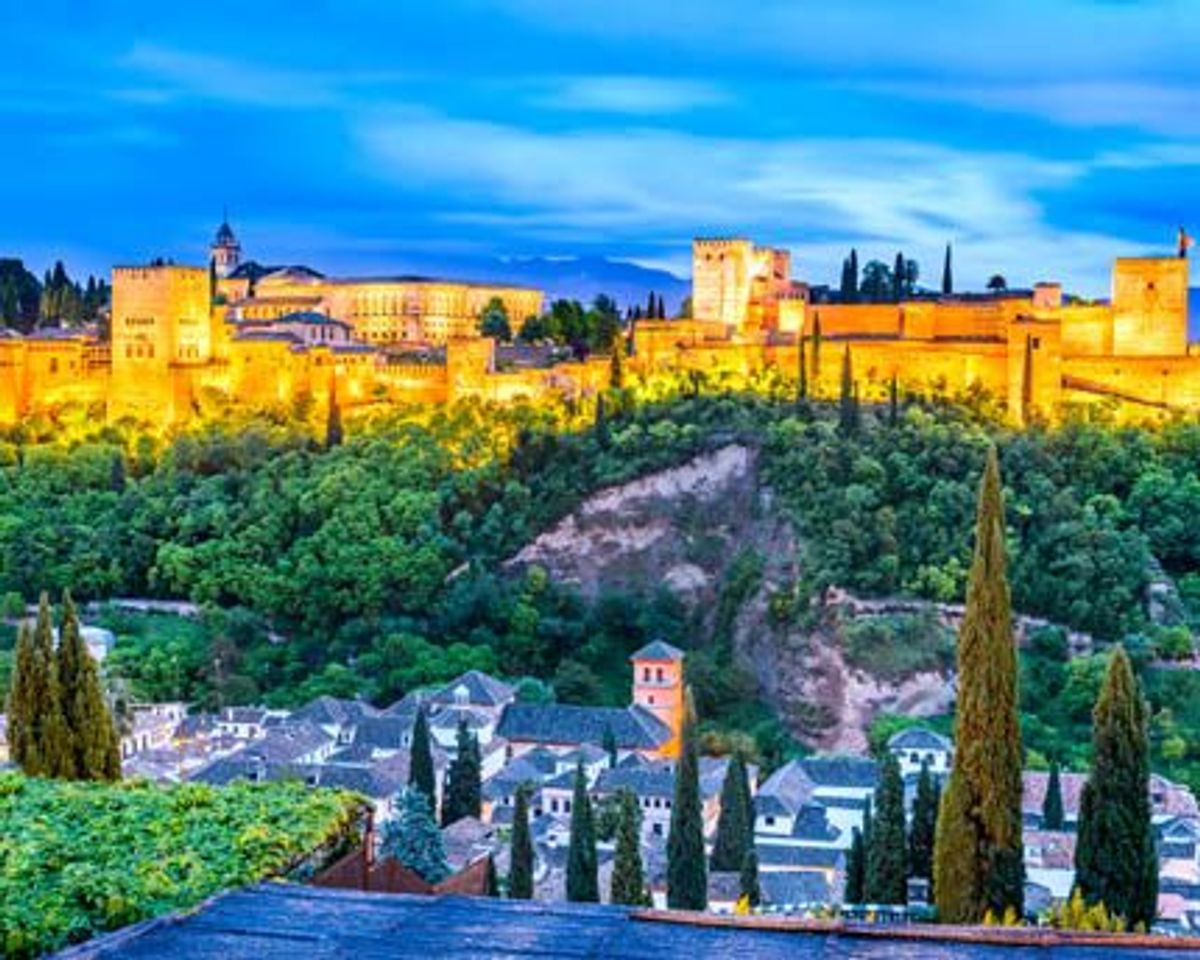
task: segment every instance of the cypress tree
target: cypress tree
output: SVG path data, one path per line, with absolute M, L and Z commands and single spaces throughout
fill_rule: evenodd
M 606 725 L 603 733 L 602 742 L 602 748 L 608 756 L 608 760 L 610 769 L 616 768 L 618 764 L 618 747 L 615 735 L 610 725 Z
M 851 297 L 850 302 L 858 302 L 859 298 L 859 269 L 858 256 L 856 248 L 852 248 L 849 260 L 849 273 Z
M 33 631 L 27 623 L 23 622 L 19 625 L 15 648 L 13 670 L 7 700 L 7 734 L 12 761 L 31 777 L 43 775 L 44 767 L 36 734 L 36 721 L 44 695 L 41 688 L 45 682 L 44 673 L 38 669 L 37 658 L 33 643 Z
M 820 351 L 822 338 L 820 318 L 819 313 L 814 313 L 814 319 L 812 339 L 812 351 L 811 370 L 812 392 L 816 395 L 819 391 L 820 365 Z
M 842 303 L 849 303 L 852 299 L 852 286 L 850 278 L 850 264 L 848 258 L 844 258 L 842 265 L 840 282 L 839 287 L 839 298 Z
M 620 390 L 624 388 L 625 382 L 624 361 L 625 345 L 623 337 L 617 336 L 613 342 L 610 366 L 609 387 L 615 390 Z
M 955 719 L 956 760 L 939 812 L 935 843 L 934 885 L 939 917 L 947 923 L 978 923 L 989 909 L 999 917 L 1010 908 L 1022 914 L 1024 877 L 1021 826 L 1021 740 L 1017 709 L 1017 664 L 1006 570 L 1003 505 L 997 454 L 993 446 L 988 451 L 978 499 L 974 557 L 967 589 L 966 607 L 957 643 L 958 692 Z
M 750 796 L 746 767 L 741 757 L 735 754 L 729 760 L 722 786 L 720 810 L 710 863 L 710 869 L 715 872 L 730 872 L 741 869 L 747 851 L 753 848 L 753 822 L 747 802 Z
M 102 691 L 96 665 L 83 640 L 76 611 L 69 592 L 64 591 L 57 657 L 57 664 L 63 700 L 63 713 L 72 750 L 71 772 L 63 775 L 86 780 L 118 780 L 121 774 L 119 741 L 112 718 Z
M 1158 888 L 1158 870 L 1149 797 L 1149 749 L 1146 705 L 1125 649 L 1117 645 L 1111 656 L 1093 714 L 1093 751 L 1091 772 L 1081 795 L 1076 857 L 1076 883 L 1088 904 L 1102 903 L 1111 915 L 1122 917 L 1129 928 L 1141 924 L 1147 927 L 1155 920 Z
M 922 763 L 918 778 L 912 812 L 908 849 L 909 870 L 912 876 L 927 878 L 932 877 L 933 852 L 937 818 L 938 792 L 926 761 Z
M 383 842 L 383 850 L 431 884 L 437 883 L 449 876 L 450 870 L 445 855 L 441 833 L 434 819 L 429 799 L 421 790 L 410 786 L 403 789 L 398 798 L 398 816 L 388 825 Z
M 897 376 L 894 372 L 889 383 L 889 405 L 888 422 L 890 427 L 894 428 L 898 425 L 899 421 L 898 385 Z
M 1058 831 L 1064 829 L 1064 813 L 1059 766 L 1057 762 L 1053 762 L 1050 768 L 1042 812 L 1042 829 L 1049 831 Z
M 889 751 L 881 762 L 881 778 L 875 794 L 875 817 L 872 824 L 871 844 L 866 849 L 865 893 L 868 902 L 883 904 L 905 904 L 907 899 L 907 885 L 904 794 L 898 759 Z
M 893 300 L 898 303 L 902 300 L 905 290 L 906 262 L 902 252 L 897 252 L 894 265 L 892 282 L 893 290 Z
M 70 733 L 64 713 L 63 696 L 59 675 L 49 600 L 44 592 L 40 598 L 39 609 L 33 633 L 34 669 L 40 678 L 36 686 L 36 697 L 32 703 L 32 730 L 37 743 L 37 755 L 41 763 L 40 776 L 72 779 L 75 774 L 75 757 Z
M 666 320 L 665 303 L 663 297 L 660 293 L 658 296 L 658 307 L 657 316 L 659 320 Z
M 858 828 L 854 828 L 852 834 L 852 842 L 847 857 L 845 888 L 842 901 L 849 904 L 860 904 L 864 902 L 865 868 L 865 854 L 862 831 Z
M 529 787 L 523 783 L 517 790 L 515 802 L 511 837 L 508 894 L 510 899 L 531 899 L 533 894 L 534 855 L 529 820 Z
M 620 791 L 619 814 L 610 897 L 610 903 L 636 906 L 649 904 L 640 849 L 639 823 L 640 817 L 636 796 L 631 790 L 624 789 Z
M 124 455 L 119 452 L 113 456 L 110 471 L 110 490 L 115 493 L 119 494 L 124 492 L 127 483 L 125 462 Z
M 802 330 L 798 337 L 798 358 L 797 371 L 798 377 L 797 396 L 799 401 L 807 400 L 808 392 L 808 377 L 806 365 L 806 356 L 805 345 L 806 337 Z
M 487 861 L 487 871 L 485 881 L 485 896 L 492 898 L 496 898 L 500 896 L 499 883 L 493 856 L 489 854 Z
M 947 296 L 953 293 L 952 264 L 952 257 L 951 246 L 948 242 L 946 246 L 942 282 L 942 294 Z
M 331 381 L 329 395 L 326 428 L 325 446 L 327 450 L 342 445 L 344 434 L 340 406 L 337 397 L 336 378 Z
M 442 825 L 447 826 L 465 817 L 479 817 L 481 809 L 481 761 L 478 738 L 468 730 L 465 719 L 460 719 L 456 736 L 456 756 L 449 766 L 446 789 L 442 805 Z
M 599 902 L 595 825 L 585 777 L 581 761 L 576 768 L 571 816 L 566 885 L 567 900 L 574 902 Z
M 699 779 L 699 763 L 694 702 L 690 687 L 685 692 L 685 705 L 680 754 L 677 764 L 670 827 L 667 846 L 668 862 L 668 905 L 671 909 L 704 910 L 707 905 L 707 875 Z
M 646 317 L 651 320 L 656 319 L 657 315 L 656 301 L 654 292 L 652 290 L 648 296 Z
M 611 443 L 611 432 L 609 427 L 605 394 L 602 392 L 597 394 L 594 426 L 597 444 L 603 450 L 607 450 Z
M 844 349 L 842 365 L 841 386 L 839 405 L 839 428 L 843 435 L 849 436 L 855 433 L 858 427 L 858 414 L 850 349 L 848 345 Z
M 418 709 L 413 727 L 410 754 L 409 784 L 424 793 L 432 808 L 436 801 L 436 793 L 435 774 L 431 748 L 427 710 L 422 704 Z
M 759 881 L 758 858 L 756 849 L 752 845 L 746 852 L 740 869 L 739 882 L 739 897 L 746 897 L 752 907 L 758 906 L 761 902 L 761 890 Z

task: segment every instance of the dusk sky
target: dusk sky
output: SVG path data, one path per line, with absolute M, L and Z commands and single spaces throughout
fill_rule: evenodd
M 1180 222 L 1200 233 L 1200 3 L 1195 0 L 1042 0 L 807 3 L 796 0 L 412 0 L 221 3 L 77 2 L 5 3 L 5 54 L 0 60 L 0 181 L 5 184 L 0 255 L 20 255 L 38 272 L 58 256 L 76 273 L 161 255 L 199 264 L 225 206 L 249 256 L 272 262 L 299 261 L 333 272 L 399 270 L 416 258 L 453 264 L 481 256 L 603 254 L 687 273 L 691 236 L 739 233 L 792 249 L 797 277 L 834 283 L 848 247 L 889 262 L 899 248 L 922 263 L 923 279 L 936 285 L 944 243 L 953 241 L 959 286 L 980 286 L 995 271 L 1015 285 L 1056 278 L 1079 292 L 1103 296 L 1113 255 L 1170 251 Z

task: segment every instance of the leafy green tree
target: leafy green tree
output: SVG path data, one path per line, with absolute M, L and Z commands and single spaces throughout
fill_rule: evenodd
M 905 829 L 904 792 L 898 759 L 889 751 L 880 763 L 880 781 L 875 793 L 875 809 L 870 846 L 866 850 L 865 896 L 869 902 L 884 904 L 904 904 L 907 900 L 907 877 Z
M 986 286 L 988 290 L 994 293 L 1004 292 L 1008 289 L 1006 280 L 1001 274 L 994 274 L 989 279 Z
M 422 792 L 428 800 L 431 806 L 436 802 L 436 780 L 429 729 L 427 709 L 423 703 L 417 710 L 411 736 L 409 779 L 409 785 Z
M 62 775 L 84 780 L 118 780 L 121 775 L 119 739 L 100 682 L 96 664 L 83 640 L 77 613 L 69 592 L 64 591 L 57 660 L 64 718 L 73 758 L 72 771 Z
M 1059 766 L 1057 762 L 1052 762 L 1050 768 L 1046 792 L 1043 803 L 1042 816 L 1042 829 L 1050 831 L 1064 830 L 1064 808 L 1061 787 Z
M 914 798 L 909 835 L 908 859 L 910 875 L 931 879 L 933 872 L 933 858 L 939 797 L 939 792 L 926 762 L 922 762 Z
M 699 778 L 699 761 L 695 709 L 690 685 L 685 692 L 684 722 L 682 727 L 680 754 L 676 768 L 675 783 L 667 847 L 668 865 L 667 871 L 668 905 L 671 909 L 690 910 L 704 910 L 707 905 L 707 874 Z
M 446 789 L 442 805 L 442 826 L 448 826 L 465 817 L 479 817 L 481 809 L 481 756 L 478 738 L 469 731 L 464 717 L 459 722 L 456 734 L 456 756 L 449 766 Z
M 571 814 L 566 884 L 567 900 L 574 902 L 599 902 L 595 825 L 586 779 L 581 761 L 576 768 Z
M 1149 928 L 1157 912 L 1158 870 L 1149 796 L 1149 749 L 1146 705 L 1124 648 L 1118 645 L 1112 653 L 1094 715 L 1092 770 L 1081 794 L 1076 858 L 1076 883 L 1088 904 L 1103 904 L 1109 914 L 1121 917 L 1130 929 L 1140 924 Z
M 752 846 L 745 853 L 739 874 L 739 897 L 745 897 L 752 908 L 758 906 L 761 902 L 762 897 L 759 879 L 758 856 L 756 849 Z
M 493 297 L 484 308 L 480 315 L 479 322 L 479 330 L 482 336 L 491 337 L 506 343 L 512 340 L 512 332 L 507 310 L 502 300 L 498 297 Z
M 891 269 L 881 261 L 871 260 L 862 268 L 862 276 L 859 291 L 859 299 L 864 302 L 873 303 L 885 303 L 891 298 L 893 291 L 893 278 Z
M 640 812 L 635 794 L 630 789 L 622 789 L 619 794 L 619 821 L 617 829 L 614 862 L 611 884 L 610 901 L 614 904 L 637 906 L 650 905 L 650 900 L 646 887 L 640 847 Z
M 1021 740 L 1018 715 L 1016 648 L 1012 628 L 1004 539 L 1004 509 L 996 450 L 990 446 L 979 491 L 974 554 L 957 651 L 958 691 L 955 719 L 955 762 L 940 808 L 935 843 L 934 886 L 939 917 L 945 922 L 978 923 L 988 910 L 1001 917 L 1010 909 L 1022 914 L 1024 877 L 1021 831 Z
M 403 789 L 397 797 L 398 812 L 395 820 L 388 824 L 383 841 L 383 852 L 415 872 L 428 883 L 435 884 L 445 879 L 450 873 L 444 850 L 441 833 L 434 819 L 427 796 L 419 789 L 410 786 Z
M 721 791 L 721 804 L 710 862 L 710 869 L 715 872 L 729 872 L 741 869 L 747 851 L 753 847 L 754 826 L 750 791 L 745 763 L 736 752 L 728 761 Z
M 529 787 L 523 783 L 516 792 L 510 847 L 510 869 L 508 885 L 508 896 L 512 899 L 532 899 L 533 893 L 534 853 L 529 818 Z

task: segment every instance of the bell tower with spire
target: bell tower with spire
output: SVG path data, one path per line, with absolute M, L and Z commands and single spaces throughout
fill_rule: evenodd
M 218 278 L 227 278 L 239 266 L 241 255 L 241 247 L 229 224 L 226 214 L 215 236 L 214 241 L 210 247 L 210 258 Z

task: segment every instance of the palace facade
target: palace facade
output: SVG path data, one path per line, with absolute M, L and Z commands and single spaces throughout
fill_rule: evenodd
M 503 402 L 554 394 L 584 398 L 609 384 L 608 358 L 555 363 L 498 361 L 495 342 L 479 333 L 479 315 L 495 300 L 502 304 L 513 328 L 543 309 L 543 292 L 522 287 L 457 282 L 418 277 L 332 278 L 304 266 L 267 266 L 241 259 L 241 248 L 229 224 L 222 224 L 211 247 L 209 268 L 160 263 L 114 269 L 109 338 L 72 330 L 0 335 L 0 422 L 75 404 L 102 411 L 110 420 L 130 416 L 165 424 L 185 420 L 211 400 L 255 405 L 292 404 L 305 397 L 321 402 L 335 394 L 346 405 L 394 402 L 441 403 L 469 396 Z M 1014 422 L 1058 417 L 1067 405 L 1109 404 L 1130 419 L 1200 410 L 1200 353 L 1188 344 L 1188 261 L 1185 256 L 1117 259 L 1109 302 L 1089 303 L 1065 297 L 1059 283 L 1040 283 L 1030 290 L 940 296 L 920 295 L 896 304 L 823 303 L 819 291 L 792 279 L 790 254 L 737 237 L 693 242 L 693 318 L 635 322 L 629 374 L 649 378 L 682 370 L 745 378 L 772 366 L 795 378 L 802 348 L 813 392 L 836 396 L 846 351 L 862 396 L 882 399 L 894 377 L 907 391 L 949 395 L 980 388 L 1004 400 Z

